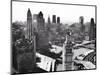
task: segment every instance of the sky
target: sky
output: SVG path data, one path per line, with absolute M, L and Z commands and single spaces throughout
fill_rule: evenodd
M 29 7 L 33 16 L 33 14 L 37 14 L 41 11 L 43 12 L 46 23 L 49 15 L 50 18 L 52 22 L 52 15 L 55 15 L 60 17 L 61 23 L 68 23 L 79 22 L 79 18 L 80 16 L 84 16 L 84 22 L 90 22 L 90 19 L 93 18 L 95 19 L 95 7 L 91 6 L 85 6 L 73 5 L 69 5 L 55 4 L 40 3 L 26 2 L 21 2 L 13 1 L 12 4 L 12 22 L 18 21 L 22 21 L 23 22 L 27 20 L 27 13 Z

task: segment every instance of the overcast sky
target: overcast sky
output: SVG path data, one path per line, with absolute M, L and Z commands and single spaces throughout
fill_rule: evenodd
M 12 20 L 13 22 L 18 21 L 26 21 L 27 19 L 27 12 L 29 7 L 30 9 L 32 14 L 38 14 L 40 10 L 41 11 L 42 11 L 44 15 L 45 20 L 47 23 L 47 19 L 49 15 L 51 19 L 52 22 L 52 15 L 55 14 L 55 15 L 60 17 L 61 23 L 66 23 L 79 22 L 79 18 L 80 16 L 84 16 L 84 20 L 85 22 L 89 22 L 91 18 L 94 18 L 95 20 L 95 7 L 89 6 L 84 6 L 72 5 L 68 5 L 54 4 L 39 3 L 23 2 L 19 2 L 13 1 L 12 4 Z

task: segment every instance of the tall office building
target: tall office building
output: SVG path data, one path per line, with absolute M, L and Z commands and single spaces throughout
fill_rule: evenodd
M 45 21 L 45 19 L 44 19 L 42 11 L 41 10 L 38 14 L 37 19 L 37 23 L 38 35 L 38 40 L 37 44 L 39 49 L 40 49 L 46 45 L 48 44 L 48 38 L 46 30 Z
M 51 22 L 50 17 L 48 17 L 48 24 L 52 23 Z
M 52 23 L 56 23 L 56 15 L 53 15 L 52 18 Z
M 60 24 L 60 17 L 57 17 L 57 23 Z
M 33 33 L 32 30 L 33 32 L 32 25 L 32 15 L 30 9 L 28 9 L 27 16 L 27 39 L 32 40 Z
M 79 21 L 82 25 L 84 22 L 84 17 L 82 16 L 79 17 Z
M 91 18 L 90 25 L 89 36 L 89 40 L 94 40 L 96 37 L 96 24 L 94 22 L 94 18 Z
M 81 30 L 83 33 L 85 29 L 84 22 L 84 17 L 82 16 L 79 17 L 79 22 L 81 26 L 80 30 Z
M 32 15 L 30 9 L 28 9 L 27 16 L 27 39 L 31 41 L 30 42 L 32 47 L 31 49 L 32 51 L 32 57 L 31 58 L 35 61 L 32 61 L 34 69 L 36 65 L 36 36 L 34 36 L 34 27 L 32 23 L 33 22 L 32 19 Z M 30 67 L 29 65 L 28 67 Z
M 33 19 L 32 24 L 33 22 L 33 27 L 34 31 L 32 32 L 38 32 L 38 30 L 37 23 L 38 25 L 37 20 L 38 14 L 33 14 Z
M 40 32 L 45 30 L 45 20 L 44 20 L 42 11 L 40 11 L 37 17 L 37 21 L 38 25 L 37 23 L 38 28 L 38 32 L 39 30 Z

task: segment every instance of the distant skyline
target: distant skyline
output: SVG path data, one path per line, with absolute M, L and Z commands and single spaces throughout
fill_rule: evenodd
M 93 18 L 95 19 L 95 7 L 89 6 L 85 6 L 71 5 L 54 4 L 39 3 L 27 2 L 21 2 L 13 1 L 12 4 L 12 22 L 18 21 L 22 21 L 23 22 L 27 20 L 27 13 L 29 7 L 33 16 L 33 14 L 37 14 L 41 11 L 42 11 L 45 19 L 45 21 L 46 23 L 49 16 L 52 23 L 52 15 L 56 15 L 56 17 L 60 17 L 61 23 L 72 23 L 79 22 L 79 17 L 82 16 L 84 17 L 84 22 L 90 22 L 90 19 Z

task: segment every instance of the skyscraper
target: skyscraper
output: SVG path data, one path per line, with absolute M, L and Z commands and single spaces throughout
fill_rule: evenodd
M 60 17 L 57 17 L 57 23 L 60 24 Z
M 48 24 L 50 24 L 51 23 L 50 18 L 49 16 L 48 18 Z
M 91 18 L 90 25 L 89 38 L 89 40 L 94 40 L 96 37 L 96 26 L 94 22 L 94 18 Z
M 82 16 L 79 17 L 79 22 L 81 26 L 80 30 L 81 30 L 83 33 L 85 28 L 84 23 L 84 17 Z
M 56 23 L 56 15 L 53 15 L 52 18 L 52 23 Z
M 33 22 L 33 27 L 34 31 L 32 32 L 36 31 L 34 32 L 38 32 L 38 30 L 37 23 L 38 25 L 37 20 L 38 14 L 34 14 L 33 16 L 33 20 L 32 24 Z
M 48 38 L 46 30 L 45 21 L 45 19 L 44 19 L 42 11 L 41 10 L 38 14 L 37 19 L 37 23 L 38 35 L 38 40 L 37 44 L 39 49 L 43 47 L 48 44 Z
M 28 9 L 27 16 L 27 39 L 32 40 L 33 33 L 32 30 L 33 32 L 32 27 L 32 15 L 30 9 Z
M 79 17 L 79 21 L 82 25 L 84 22 L 84 17 L 82 16 Z
M 45 20 L 44 20 L 42 11 L 40 11 L 37 17 L 38 28 L 38 32 L 39 30 L 40 32 L 45 30 Z
M 32 47 L 31 50 L 32 50 L 32 54 L 31 58 L 33 59 L 32 64 L 35 69 L 36 63 L 36 36 L 34 34 L 34 27 L 32 23 L 32 15 L 30 9 L 28 9 L 27 16 L 27 39 L 30 40 L 30 43 Z M 29 65 L 28 67 L 30 67 Z

